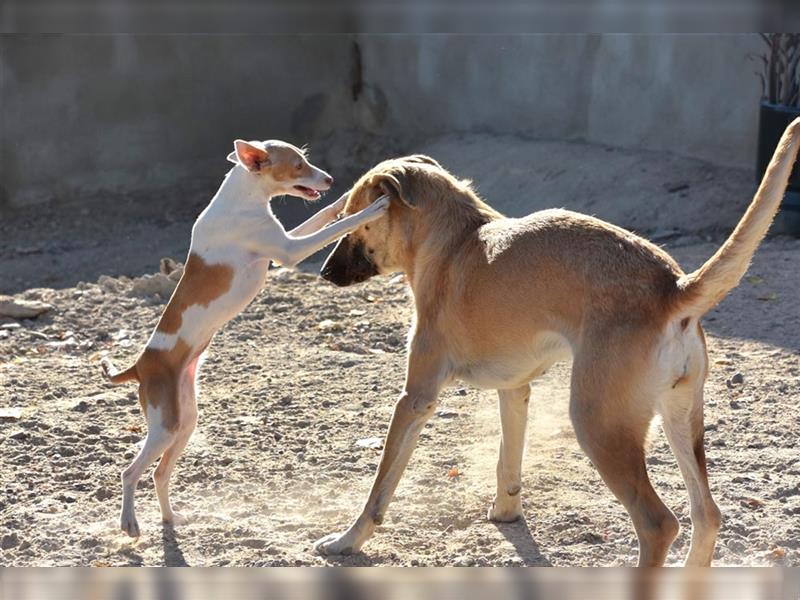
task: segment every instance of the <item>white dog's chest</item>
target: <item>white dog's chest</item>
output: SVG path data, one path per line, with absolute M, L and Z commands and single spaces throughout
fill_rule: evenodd
M 559 334 L 551 332 L 544 332 L 536 335 L 528 346 L 514 348 L 512 353 L 500 356 L 495 356 L 480 362 L 458 365 L 455 370 L 455 376 L 476 387 L 487 389 L 508 389 L 524 385 L 539 376 L 556 362 L 569 358 L 571 353 L 569 344 L 565 338 Z

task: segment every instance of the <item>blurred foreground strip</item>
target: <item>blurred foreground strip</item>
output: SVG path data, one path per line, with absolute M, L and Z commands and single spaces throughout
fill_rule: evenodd
M 62 600 L 85 599 L 122 600 L 202 600 L 215 598 L 264 600 L 274 598 L 305 600 L 406 600 L 498 600 L 502 599 L 615 600 L 797 600 L 800 596 L 800 573 L 797 569 L 731 568 L 711 570 L 666 569 L 658 570 L 612 568 L 606 569 L 520 569 L 506 568 L 484 569 L 342 569 L 282 568 L 267 570 L 233 569 L 47 569 L 8 568 L 0 570 L 0 600 Z

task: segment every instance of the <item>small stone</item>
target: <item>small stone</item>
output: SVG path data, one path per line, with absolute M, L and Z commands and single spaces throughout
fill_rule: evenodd
M 741 541 L 737 539 L 732 539 L 727 544 L 727 548 L 731 551 L 737 554 L 743 553 L 748 547 Z
M 453 411 L 448 411 L 442 410 L 436 412 L 436 416 L 440 418 L 447 419 L 456 418 L 458 415 L 458 413 Z
M 0 420 L 12 420 L 10 421 L 18 420 L 21 416 L 22 412 L 22 408 L 18 407 L 0 407 Z
M 25 440 L 29 438 L 29 434 L 24 431 L 20 430 L 10 434 L 8 438 L 16 440 L 21 441 Z
M 455 566 L 462 567 L 471 567 L 475 565 L 475 559 L 469 556 L 457 557 L 455 561 Z
M 383 439 L 378 437 L 370 437 L 366 438 L 363 438 L 356 441 L 356 445 L 361 447 L 375 449 L 379 449 L 383 447 Z
M 0 540 L 0 546 L 3 550 L 7 550 L 14 547 L 18 546 L 19 540 L 17 533 L 12 533 L 3 536 Z
M 320 331 L 328 333 L 331 332 L 339 332 L 343 329 L 341 324 L 333 320 L 329 319 L 325 319 L 318 324 L 317 327 Z
M 731 384 L 738 385 L 743 383 L 744 381 L 744 377 L 742 373 L 740 372 L 736 372 L 730 379 Z
M 271 270 L 269 275 L 272 280 L 282 282 L 287 281 L 291 278 L 292 272 L 291 270 L 283 267 L 277 269 Z
M 77 498 L 73 494 L 67 493 L 63 493 L 58 496 L 58 500 L 65 503 L 73 503 L 77 502 Z
M 0 316 L 18 319 L 30 319 L 35 318 L 53 309 L 53 305 L 38 301 L 25 300 L 8 296 L 0 296 Z
M 84 400 L 79 400 L 72 408 L 73 412 L 74 411 L 83 413 L 88 411 L 89 407 L 89 404 Z
M 97 500 L 102 501 L 112 498 L 114 494 L 112 491 L 105 487 L 101 487 L 96 490 L 94 496 Z
M 749 498 L 744 498 L 740 500 L 740 504 L 744 507 L 752 509 L 761 509 L 764 505 L 764 501 L 760 499 L 752 497 L 747 497 Z
M 173 259 L 169 257 L 164 257 L 160 259 L 159 270 L 162 274 L 169 276 L 172 273 L 183 266 Z

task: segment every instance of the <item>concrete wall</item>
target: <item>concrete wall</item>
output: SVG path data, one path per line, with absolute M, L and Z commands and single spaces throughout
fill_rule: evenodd
M 756 36 L 588 36 L 584 35 L 488 36 L 215 36 L 81 36 L 5 35 L 0 38 L 0 201 L 19 206 L 46 200 L 70 201 L 88 193 L 168 186 L 179 179 L 223 172 L 223 159 L 235 137 L 278 137 L 300 142 L 335 139 L 340 131 L 392 138 L 400 151 L 436 134 L 463 131 L 510 133 L 546 139 L 581 139 L 613 145 L 664 150 L 730 165 L 751 167 L 753 160 L 759 87 L 746 53 L 759 49 Z
M 478 130 L 485 132 L 512 133 L 547 139 L 577 138 L 617 146 L 656 149 L 705 159 L 725 165 L 750 167 L 754 163 L 755 138 L 760 87 L 754 72 L 757 65 L 746 57 L 749 52 L 760 50 L 758 36 L 710 35 L 629 36 L 625 35 L 541 35 L 533 36 L 485 36 L 369 37 L 362 40 L 366 80 L 376 84 L 391 100 L 390 128 L 402 128 L 410 135 L 433 135 L 444 132 Z

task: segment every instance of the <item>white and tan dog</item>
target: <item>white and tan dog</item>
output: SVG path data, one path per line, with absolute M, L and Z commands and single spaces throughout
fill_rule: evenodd
M 172 524 L 181 518 L 171 507 L 168 490 L 170 476 L 194 429 L 197 421 L 196 380 L 201 356 L 217 331 L 249 304 L 264 283 L 270 260 L 291 267 L 350 231 L 382 216 L 388 207 L 388 199 L 377 202 L 361 212 L 326 226 L 338 216 L 346 201 L 346 195 L 288 233 L 271 212 L 269 202 L 274 195 L 290 195 L 310 200 L 318 200 L 321 191 L 329 189 L 333 180 L 328 174 L 310 164 L 302 150 L 281 141 L 249 142 L 237 140 L 228 159 L 236 164 L 193 227 L 190 249 L 183 274 L 150 339 L 134 365 L 119 373 L 107 359 L 101 365 L 112 384 L 136 379 L 139 383 L 139 399 L 146 416 L 148 429 L 143 448 L 133 462 L 122 474 L 123 496 L 120 528 L 134 538 L 140 533 L 134 510 L 134 490 L 142 474 L 157 458 L 161 459 L 153 475 L 163 520 Z
M 521 466 L 531 382 L 556 361 L 573 355 L 570 414 L 578 440 L 610 489 L 629 512 L 640 542 L 639 565 L 662 565 L 678 530 L 678 521 L 650 485 L 645 460 L 645 439 L 653 416 L 658 413 L 688 489 L 693 529 L 687 565 L 709 565 L 722 516 L 709 491 L 704 449 L 703 386 L 709 366 L 700 318 L 738 284 L 780 205 L 800 144 L 800 118 L 787 128 L 751 205 L 730 237 L 704 265 L 687 275 L 664 250 L 629 232 L 589 216 L 562 210 L 546 210 L 518 219 L 505 218 L 480 200 L 467 183 L 458 180 L 429 157 L 415 156 L 385 161 L 364 175 L 351 191 L 344 213 L 355 213 L 386 193 L 393 199 L 386 217 L 343 238 L 324 265 L 322 276 L 343 287 L 382 273 L 405 272 L 417 310 L 410 334 L 405 386 L 396 404 L 371 492 L 358 516 L 346 531 L 321 538 L 315 546 L 323 555 L 357 552 L 380 524 L 425 423 L 433 413 L 441 389 L 457 379 L 499 391 L 502 438 L 497 469 L 497 493 L 488 518 L 505 522 L 521 517 Z

